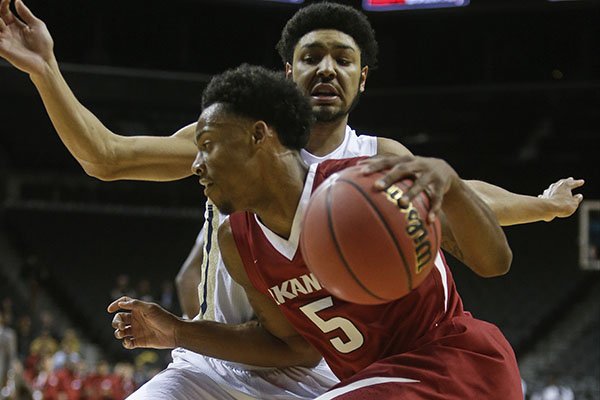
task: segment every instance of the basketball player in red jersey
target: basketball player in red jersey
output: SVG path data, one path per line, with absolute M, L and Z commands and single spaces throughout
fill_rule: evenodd
M 379 306 L 364 306 L 342 301 L 329 294 L 310 273 L 303 260 L 298 244 L 303 212 L 313 190 L 332 173 L 355 164 L 359 159 L 333 160 L 307 167 L 298 154 L 309 136 L 310 105 L 291 82 L 259 67 L 243 66 L 213 79 L 203 95 L 203 108 L 196 133 L 198 153 L 194 166 L 207 195 L 229 218 L 219 229 L 219 246 L 230 274 L 245 290 L 258 316 L 258 322 L 234 326 L 216 323 L 204 324 L 181 320 L 154 305 L 126 298 L 119 299 L 109 306 L 109 311 L 128 310 L 115 315 L 115 334 L 127 348 L 183 346 L 212 356 L 255 365 L 314 365 L 323 356 L 342 382 L 319 399 L 518 399 L 522 396 L 518 370 L 512 349 L 498 329 L 465 313 L 450 272 L 439 254 L 435 269 L 419 287 L 402 299 Z M 444 160 L 411 157 L 396 160 L 404 176 L 416 176 L 415 187 L 428 187 L 431 195 L 442 200 L 442 211 L 467 262 L 473 270 L 491 275 L 505 273 L 509 267 L 512 255 L 503 233 L 491 211 Z M 410 201 L 416 190 L 403 200 Z

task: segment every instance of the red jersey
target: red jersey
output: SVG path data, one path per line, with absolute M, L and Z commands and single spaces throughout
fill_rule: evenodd
M 312 192 L 328 177 L 334 173 L 355 164 L 359 159 L 325 161 L 310 168 L 293 225 L 290 240 L 285 240 L 271 232 L 251 213 L 238 213 L 230 215 L 230 222 L 235 241 L 249 279 L 258 290 L 272 297 L 296 330 L 322 354 L 334 373 L 341 379 L 347 378 L 375 362 L 390 356 L 410 351 L 420 345 L 419 340 L 441 323 L 458 316 L 465 316 L 461 300 L 450 272 L 441 253 L 436 257 L 435 266 L 425 281 L 408 295 L 398 300 L 380 305 L 359 305 L 333 297 L 317 280 L 305 264 L 298 243 L 303 213 Z

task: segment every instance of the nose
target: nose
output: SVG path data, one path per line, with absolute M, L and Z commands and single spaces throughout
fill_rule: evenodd
M 197 155 L 193 163 L 192 162 L 191 170 L 194 175 L 201 176 L 205 171 L 205 167 L 204 158 L 201 151 L 198 151 Z
M 319 77 L 324 78 L 328 80 L 335 78 L 336 74 L 333 58 L 329 55 L 323 57 L 319 63 L 317 73 Z

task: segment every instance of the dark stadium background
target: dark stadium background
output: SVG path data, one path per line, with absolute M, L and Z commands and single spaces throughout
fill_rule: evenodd
M 366 92 L 350 119 L 351 126 L 362 132 L 398 139 L 416 154 L 446 158 L 464 178 L 485 180 L 517 192 L 536 195 L 560 177 L 586 178 L 585 199 L 600 199 L 600 5 L 594 1 L 473 0 L 467 8 L 368 13 L 380 43 L 379 69 L 370 72 Z M 114 361 L 131 358 L 112 337 L 109 315 L 104 312 L 117 274 L 128 273 L 133 284 L 147 278 L 157 291 L 162 281 L 174 278 L 202 224 L 203 193 L 194 177 L 176 183 L 101 182 L 87 176 L 60 142 L 28 77 L 0 61 L 0 298 L 11 297 L 15 315 L 51 310 L 58 331 L 72 325 L 83 340 L 96 345 L 95 357 Z M 280 69 L 282 65 L 274 48 L 284 23 L 300 7 L 262 1 L 139 0 L 71 1 L 30 0 L 26 4 L 46 22 L 55 40 L 55 51 L 65 76 L 78 98 L 112 130 L 122 134 L 167 135 L 197 118 L 202 90 L 211 75 L 244 62 Z M 576 214 L 569 219 L 505 228 L 515 256 L 510 274 L 496 279 L 479 279 L 457 262 L 451 263 L 467 308 L 479 317 L 498 324 L 515 347 L 530 394 L 554 379 L 575 389 L 577 399 L 600 399 L 600 274 L 578 269 L 578 220 Z

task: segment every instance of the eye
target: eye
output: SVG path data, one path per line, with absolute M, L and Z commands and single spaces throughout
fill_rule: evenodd
M 303 62 L 309 64 L 315 64 L 317 62 L 316 58 L 311 55 L 305 55 L 302 59 Z
M 342 66 L 347 66 L 351 64 L 351 61 L 347 59 L 343 58 L 339 58 L 338 60 L 337 58 L 337 63 Z
M 209 152 L 212 147 L 212 142 L 208 140 L 204 141 L 199 145 L 199 150 L 205 152 Z

